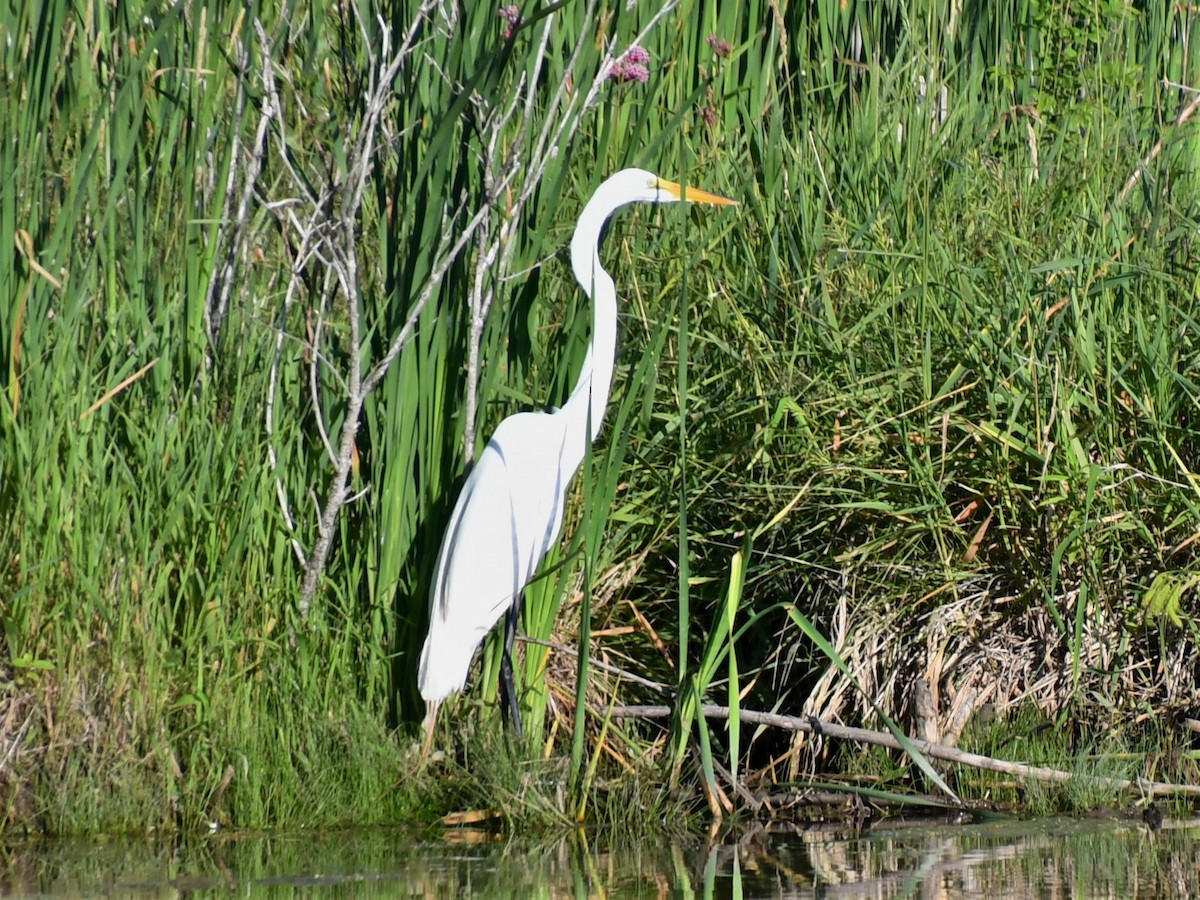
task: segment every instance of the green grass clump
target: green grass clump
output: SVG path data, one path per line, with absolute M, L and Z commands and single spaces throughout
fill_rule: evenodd
M 695 791 L 672 790 L 660 777 L 654 759 L 632 760 L 589 782 L 583 792 L 572 791 L 569 755 L 533 756 L 493 719 L 475 727 L 467 726 L 441 738 L 439 755 L 418 775 L 427 792 L 422 815 L 445 825 L 474 825 L 519 834 L 573 834 L 582 826 L 597 829 L 609 840 L 639 842 L 650 828 L 665 836 L 682 837 L 701 822 Z
M 1150 798 L 1125 795 L 1104 780 L 1150 780 L 1189 784 L 1195 782 L 1195 753 L 1184 750 L 1177 735 L 1157 723 L 1133 720 L 1105 733 L 1092 723 L 1080 723 L 1068 712 L 1053 721 L 1035 707 L 1027 705 L 1008 718 L 969 728 L 963 738 L 962 749 L 996 758 L 1052 768 L 1078 776 L 1068 782 L 1049 782 L 984 771 L 973 772 L 959 766 L 956 779 L 966 798 L 990 801 L 1038 815 L 1071 814 L 1129 809 L 1144 804 Z M 1187 798 L 1156 798 L 1158 802 L 1184 816 L 1191 805 Z

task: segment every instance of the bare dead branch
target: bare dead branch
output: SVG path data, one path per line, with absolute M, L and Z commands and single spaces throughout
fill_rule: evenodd
M 1159 139 L 1152 148 L 1149 153 L 1140 163 L 1127 180 L 1118 196 L 1118 202 L 1123 202 L 1148 169 L 1150 165 L 1160 154 L 1164 146 L 1163 140 Z M 1182 125 L 1192 118 L 1200 107 L 1200 93 L 1197 94 L 1190 103 L 1181 111 L 1174 123 L 1176 127 Z M 1176 86 L 1164 80 L 1165 87 Z M 1196 90 L 1190 88 L 1184 90 Z
M 334 470 L 323 505 L 319 509 L 318 534 L 305 569 L 299 608 L 301 619 L 306 618 L 324 569 L 338 516 L 347 499 L 349 477 L 355 455 L 355 444 L 363 403 L 383 375 L 373 380 L 364 380 L 365 365 L 358 265 L 357 226 L 363 198 L 374 163 L 375 139 L 381 117 L 388 104 L 392 83 L 412 52 L 420 26 L 439 4 L 433 0 L 427 0 L 419 10 L 395 53 L 391 53 L 391 32 L 381 23 L 382 48 L 379 57 L 375 55 L 369 39 L 365 41 L 370 61 L 365 109 L 348 165 L 348 181 L 336 225 L 337 239 L 330 244 L 330 262 L 341 296 L 346 300 L 350 334 L 348 369 L 346 380 L 345 410 L 334 461 Z M 353 9 L 365 36 L 366 27 L 358 8 Z M 410 311 L 408 322 L 415 326 L 416 315 Z M 320 365 L 319 357 L 314 357 L 314 365 Z
M 328 301 L 332 291 L 331 281 L 333 274 L 331 269 L 327 269 L 324 287 L 319 301 L 316 319 L 312 327 L 309 372 L 309 388 L 311 401 L 318 433 L 330 463 L 336 465 L 336 457 L 325 422 L 325 414 L 320 392 L 320 375 L 322 364 L 326 360 L 319 351 L 323 344 L 323 339 Z M 336 368 L 326 364 L 324 368 L 337 378 L 343 391 L 348 391 L 349 387 L 342 379 Z
M 210 282 L 204 310 L 205 326 L 210 341 L 215 345 L 219 340 L 221 327 L 227 312 L 236 276 L 239 258 L 244 246 L 251 213 L 251 203 L 255 194 L 265 159 L 270 126 L 275 117 L 276 106 L 268 102 L 262 104 L 253 144 L 246 154 L 244 164 L 239 129 L 233 129 L 230 163 L 221 218 L 222 225 L 218 233 L 218 243 L 228 248 Z M 245 108 L 246 92 L 244 82 L 238 89 L 234 122 L 240 122 Z M 236 193 L 236 186 L 239 169 L 244 172 L 236 214 L 231 214 L 231 204 Z M 239 53 L 239 67 L 244 69 L 249 59 L 243 46 Z M 232 234 L 226 237 L 226 229 L 232 227 Z
M 374 389 L 386 374 L 394 360 L 411 339 L 421 312 L 440 285 L 451 265 L 474 235 L 481 222 L 492 210 L 484 205 L 471 218 L 450 247 L 442 252 L 403 326 L 393 339 L 386 353 L 372 369 L 364 381 L 364 388 L 367 394 Z M 442 243 L 449 241 L 454 232 L 456 218 L 452 216 L 442 234 Z
M 926 756 L 972 767 L 1043 781 L 1061 783 L 1079 781 L 1114 790 L 1136 791 L 1150 798 L 1157 796 L 1200 796 L 1200 785 L 1188 785 L 1159 782 L 1140 778 L 1128 779 L 1078 773 L 1008 761 L 969 752 L 942 744 L 910 738 L 913 745 Z M 899 740 L 892 733 L 846 726 L 819 720 L 814 717 L 803 718 L 742 709 L 737 712 L 741 723 L 769 726 L 902 750 Z M 597 717 L 656 719 L 673 716 L 673 708 L 665 705 L 633 705 L 594 710 Z M 730 719 L 729 707 L 703 703 L 699 712 L 707 718 Z

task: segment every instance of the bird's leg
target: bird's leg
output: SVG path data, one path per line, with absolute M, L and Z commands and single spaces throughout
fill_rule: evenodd
M 426 702 L 426 715 L 423 721 L 423 728 L 424 738 L 421 751 L 416 764 L 410 775 L 415 774 L 423 768 L 429 757 L 433 745 L 437 714 L 441 701 L 435 700 Z
M 523 741 L 523 731 L 520 719 L 519 706 L 514 683 L 512 652 L 519 617 L 520 595 L 510 608 L 506 618 L 506 638 L 501 664 L 501 687 L 503 703 L 507 706 L 515 736 L 518 741 Z

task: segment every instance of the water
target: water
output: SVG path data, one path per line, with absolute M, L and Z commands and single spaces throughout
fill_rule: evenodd
M 861 835 L 842 825 L 811 828 L 755 827 L 713 842 L 657 843 L 634 848 L 604 849 L 594 837 L 582 836 L 543 846 L 503 839 L 484 832 L 454 831 L 441 838 L 418 838 L 404 831 L 380 830 L 281 836 L 214 836 L 181 850 L 154 843 L 65 841 L 9 847 L 2 852 L 1 896 L 49 896 L 174 897 L 199 893 L 205 896 L 276 897 L 707 897 L 873 897 L 1003 898 L 1014 897 L 1185 897 L 1200 894 L 1200 821 L 1170 822 L 1157 832 L 1136 821 L 1011 820 L 957 826 L 934 822 L 886 822 Z

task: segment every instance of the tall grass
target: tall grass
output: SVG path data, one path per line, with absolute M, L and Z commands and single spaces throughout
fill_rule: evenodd
M 942 728 L 970 691 L 1008 704 L 1024 696 L 1087 731 L 1077 699 L 1097 687 L 1110 711 L 1183 702 L 1194 674 L 1187 631 L 1145 632 L 1139 598 L 1161 568 L 1190 571 L 1196 508 L 1191 453 L 1195 405 L 1192 224 L 1196 213 L 1190 127 L 1171 124 L 1190 101 L 1176 86 L 1195 82 L 1196 60 L 1164 49 L 1195 26 L 1186 15 L 1158 18 L 1121 7 L 970 8 L 952 23 L 929 15 L 892 16 L 884 3 L 837 15 L 819 5 L 791 9 L 794 101 L 782 131 L 787 170 L 764 165 L 760 224 L 775 227 L 759 253 L 763 318 L 744 332 L 744 360 L 716 353 L 705 361 L 712 384 L 747 385 L 759 407 L 746 424 L 715 406 L 696 415 L 709 434 L 692 436 L 694 459 L 722 483 L 691 521 L 691 545 L 732 553 L 731 522 L 750 527 L 789 511 L 767 537 L 747 591 L 754 610 L 795 599 L 832 636 L 865 690 L 855 696 L 836 665 L 805 657 L 785 628 L 766 635 L 756 702 L 873 720 L 870 700 L 915 718 L 913 684 L 927 678 L 944 699 Z M 1157 685 L 1136 673 L 1148 656 L 1172 673 Z M 769 119 L 748 139 L 763 148 L 775 143 Z M 714 316 L 698 326 L 729 338 Z
M 709 695 L 743 705 L 874 720 L 873 706 L 908 724 L 919 678 L 941 695 L 945 720 L 966 701 L 1034 699 L 1051 715 L 1106 722 L 1089 696 L 1113 710 L 1182 708 L 1195 677 L 1191 609 L 1196 521 L 1195 125 L 1176 122 L 1198 77 L 1194 16 L 1183 7 L 1068 2 L 950 5 L 684 2 L 657 20 L 662 4 L 528 6 L 511 36 L 494 8 L 412 3 L 345 6 L 96 3 L 4 6 L 0 226 L 7 260 L 0 273 L 0 584 L 9 819 L 61 830 L 145 825 L 324 823 L 414 815 L 416 784 L 396 787 L 417 702 L 412 674 L 425 623 L 425 593 L 441 530 L 467 462 L 504 414 L 562 400 L 584 355 L 590 312 L 558 252 L 584 199 L 607 172 L 635 163 L 742 200 L 734 216 L 681 209 L 628 211 L 614 222 L 603 253 L 623 303 L 614 405 L 570 509 L 563 542 L 527 594 L 523 630 L 677 688 L 681 713 L 673 747 L 570 712 L 581 672 L 596 705 L 637 690 L 542 645 L 528 644 L 518 665 L 530 730 L 551 755 L 583 724 L 578 761 L 682 760 L 699 741 L 702 779 L 717 781 L 712 759 L 751 768 L 784 747 L 766 735 L 693 726 L 684 706 Z M 604 79 L 605 66 L 636 39 L 653 55 L 648 84 Z M 788 613 L 799 608 L 824 633 L 863 695 Z M 412 51 L 382 84 L 385 32 L 396 54 L 410 34 Z M 495 647 L 478 667 L 476 695 L 494 697 Z M 395 349 L 373 392 L 352 392 Z M 1028 672 L 1009 694 L 997 686 L 1007 671 Z M 337 282 L 335 261 L 353 261 L 353 278 Z M 358 154 L 374 121 L 375 152 Z

